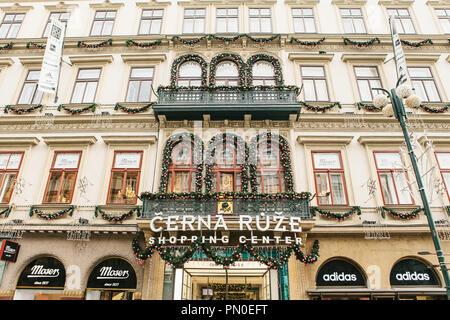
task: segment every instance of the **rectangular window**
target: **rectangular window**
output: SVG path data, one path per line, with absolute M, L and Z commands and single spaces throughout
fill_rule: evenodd
M 324 67 L 320 66 L 301 66 L 301 72 L 302 80 L 304 88 L 303 89 L 305 101 L 329 101 L 328 88 L 327 89 L 326 77 Z
M 313 9 L 311 8 L 292 8 L 292 12 L 294 31 L 296 33 L 315 33 L 316 31 L 315 21 L 314 16 Z
M 396 31 L 400 34 L 412 34 L 416 33 L 416 31 L 411 17 L 408 9 L 406 8 L 388 8 L 387 10 L 388 16 L 392 16 L 392 15 L 396 17 L 395 22 L 396 20 Z
M 47 184 L 46 190 L 43 203 L 71 203 L 76 181 L 81 155 L 81 151 L 67 152 L 61 152 L 59 151 L 55 153 Z
M 45 39 L 48 35 L 49 31 L 49 27 L 51 20 L 58 20 L 67 24 L 68 20 L 69 20 L 70 14 L 69 12 L 52 12 L 49 17 L 45 28 L 44 31 L 43 36 Z
M 271 20 L 271 12 L 270 8 L 250 8 L 249 11 L 249 29 L 251 33 L 271 33 L 272 31 Z
M 435 152 L 436 157 L 441 174 L 443 182 L 449 198 L 450 200 L 450 195 L 449 191 L 450 185 L 450 152 Z
M 383 197 L 384 203 L 387 205 L 414 204 L 411 196 L 405 169 L 404 169 L 400 154 L 397 152 L 374 152 L 375 159 L 379 181 Z
M 205 20 L 206 10 L 203 8 L 199 9 L 186 9 L 184 10 L 184 14 L 183 33 L 186 34 L 200 34 L 205 32 Z
M 314 173 L 318 203 L 320 205 L 343 205 L 347 204 L 347 199 L 345 186 L 344 171 L 342 165 L 341 155 L 340 152 L 322 152 L 312 151 Z
M 358 8 L 341 8 L 340 11 L 344 29 L 344 33 L 367 33 L 362 12 L 362 10 Z
M 445 34 L 449 34 L 450 32 L 450 9 L 447 9 L 441 8 L 439 9 L 435 9 L 435 12 L 443 31 Z
M 441 100 L 437 87 L 430 69 L 429 67 L 408 67 L 408 71 L 411 81 L 411 83 L 414 89 L 416 94 L 421 98 L 423 102 L 440 102 Z
M 216 32 L 219 33 L 238 33 L 238 9 L 236 8 L 218 8 L 216 12 Z
M 142 151 L 122 151 L 120 152 L 115 152 L 113 165 L 111 173 L 111 177 L 107 203 L 118 204 L 135 204 L 137 200 L 136 195 L 138 191 L 138 185 L 140 176 L 142 157 Z
M 23 156 L 23 152 L 5 153 L 1 152 L 0 155 L 0 203 L 9 203 L 12 194 L 14 189 L 14 185 L 19 171 Z
M 100 76 L 101 70 L 102 69 L 98 68 L 93 69 L 79 69 L 72 97 L 71 103 L 90 103 L 94 102 L 95 97 L 98 84 Z
M 116 16 L 116 11 L 96 11 L 95 14 L 93 23 L 90 36 L 100 36 L 111 35 Z
M 126 102 L 149 102 L 151 97 L 152 86 L 152 82 L 154 70 L 153 68 L 132 68 L 131 70 L 128 88 Z
M 5 14 L 2 24 L 0 26 L 0 38 L 16 38 L 22 23 L 24 19 L 25 15 L 24 13 L 14 13 L 10 14 Z
M 161 9 L 150 9 L 146 10 L 143 10 L 142 13 L 139 34 L 160 34 L 161 32 L 162 21 L 163 15 L 163 10 Z
M 355 65 L 354 70 L 360 95 L 361 101 L 368 102 L 374 101 L 372 97 L 381 91 L 375 90 L 372 88 L 382 88 L 381 79 L 377 67 L 363 66 L 365 67 L 356 67 Z
M 43 92 L 38 89 L 38 83 L 40 74 L 40 70 L 30 70 L 27 75 L 21 93 L 19 97 L 18 104 L 38 104 L 42 101 Z

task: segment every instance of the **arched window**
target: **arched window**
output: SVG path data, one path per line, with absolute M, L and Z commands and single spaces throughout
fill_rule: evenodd
M 195 191 L 196 181 L 197 168 L 193 165 L 193 159 L 192 144 L 188 141 L 181 141 L 174 146 L 172 150 L 171 157 L 171 164 L 168 169 L 168 175 L 167 192 L 191 192 Z
M 253 64 L 252 71 L 252 85 L 256 86 L 261 85 L 268 86 L 272 86 L 276 84 L 276 80 L 275 73 L 273 65 L 269 62 L 265 61 L 257 61 L 257 62 Z
M 178 77 L 177 86 L 201 86 L 202 82 L 202 70 L 200 64 L 194 61 L 187 61 L 180 65 L 178 72 Z
M 257 169 L 256 173 L 257 185 L 257 191 L 260 193 L 270 193 L 285 192 L 285 182 L 284 169 L 280 162 L 280 154 L 279 149 L 277 144 L 265 144 L 258 147 L 257 160 Z
M 225 60 L 219 63 L 216 68 L 216 85 L 219 86 L 237 86 L 239 83 L 239 73 L 237 65 L 234 62 Z
M 242 190 L 241 179 L 242 169 L 237 156 L 237 151 L 235 145 L 230 141 L 224 141 L 224 143 L 217 148 L 216 151 L 217 153 L 216 164 L 213 170 L 212 183 L 212 190 L 219 192 L 241 192 Z

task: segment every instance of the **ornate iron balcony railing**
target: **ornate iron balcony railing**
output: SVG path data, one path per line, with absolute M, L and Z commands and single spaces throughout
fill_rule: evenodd
M 312 219 L 310 212 L 309 199 L 200 199 L 190 198 L 188 199 L 143 199 L 143 209 L 142 218 L 152 218 L 155 214 L 159 214 L 163 216 L 176 215 L 188 215 L 201 216 L 221 214 L 227 216 L 252 215 L 253 216 L 261 214 L 270 215 L 281 214 L 285 216 L 295 216 L 304 219 Z
M 298 88 L 294 87 L 285 87 L 278 89 L 275 88 L 271 89 L 266 87 L 263 89 L 253 88 L 245 88 L 245 90 L 241 88 L 216 88 L 212 89 L 207 87 L 205 88 L 172 88 L 169 87 L 165 88 L 159 88 L 158 93 L 158 104 L 163 105 L 172 104 L 176 105 L 181 104 L 196 104 L 213 105 L 217 104 L 230 105 L 248 104 L 252 105 L 257 104 L 285 104 L 292 105 L 298 103 L 297 98 Z

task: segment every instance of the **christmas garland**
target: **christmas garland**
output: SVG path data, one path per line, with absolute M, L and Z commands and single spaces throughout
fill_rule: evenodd
M 446 104 L 448 105 L 441 107 L 443 108 L 431 108 L 425 105 L 422 104 L 421 103 L 420 108 L 429 113 L 443 113 L 447 112 L 450 107 L 450 104 Z
M 62 109 L 73 115 L 78 114 L 80 114 L 88 111 L 95 112 L 95 110 L 97 106 L 98 105 L 94 103 L 90 105 L 79 109 L 72 109 L 62 104 L 58 106 L 57 111 L 59 111 Z
M 68 213 L 71 217 L 75 208 L 72 204 L 72 206 L 54 213 L 45 213 L 38 209 L 33 206 L 30 209 L 29 216 L 32 217 L 34 213 L 35 214 L 39 217 L 46 220 L 52 220 L 61 218 L 65 213 Z
M 7 216 L 8 218 L 9 213 L 11 212 L 12 208 L 10 205 L 9 207 L 1 211 L 0 212 L 0 216 L 4 215 L 6 219 Z
M 39 110 L 39 112 L 42 112 L 44 106 L 40 104 L 36 105 L 34 105 L 27 108 L 21 108 L 13 107 L 10 105 L 6 105 L 4 108 L 4 113 L 8 113 L 10 111 L 17 114 L 25 114 L 30 113 L 36 110 Z
M 12 48 L 14 44 L 11 42 L 3 46 L 0 46 L 0 51 L 2 51 L 6 49 L 12 49 Z
M 94 44 L 87 44 L 83 41 L 78 41 L 77 47 L 90 48 L 96 48 L 108 46 L 112 46 L 112 39 L 109 39 L 102 42 Z
M 293 178 L 292 173 L 291 161 L 289 144 L 285 138 L 277 134 L 272 134 L 271 132 L 267 132 L 258 135 L 252 138 L 250 142 L 249 152 L 250 156 L 250 183 L 252 192 L 257 192 L 257 181 L 256 176 L 258 163 L 259 152 L 259 148 L 263 147 L 264 145 L 269 144 L 273 141 L 276 142 L 279 148 L 280 163 L 284 170 L 284 178 L 286 190 L 289 192 L 294 192 Z
M 421 211 L 422 212 L 424 210 L 423 208 L 419 208 L 411 212 L 407 213 L 400 213 L 386 207 L 382 207 L 382 217 L 385 218 L 385 212 L 386 212 L 395 218 L 397 218 L 403 220 L 409 220 L 417 218 L 417 217 Z
M 265 61 L 270 62 L 274 68 L 274 71 L 277 85 L 283 85 L 283 77 L 280 62 L 275 57 L 265 54 L 256 54 L 252 56 L 247 60 L 248 75 L 247 76 L 248 85 L 251 86 L 253 81 L 253 77 L 252 70 L 253 64 L 257 62 L 262 60 Z
M 230 53 L 223 53 L 216 56 L 211 60 L 210 65 L 210 69 L 209 84 L 212 88 L 216 83 L 216 70 L 217 66 L 220 62 L 227 61 L 231 61 L 237 65 L 239 74 L 239 86 L 245 86 L 245 81 L 247 70 L 246 64 L 239 55 L 234 54 Z
M 189 61 L 193 61 L 199 63 L 201 67 L 201 80 L 202 86 L 206 86 L 207 78 L 207 64 L 203 58 L 198 55 L 192 54 L 186 54 L 176 58 L 172 64 L 171 70 L 170 81 L 170 82 L 172 86 L 176 86 L 177 79 L 178 75 L 178 70 L 179 66 L 185 62 Z
M 126 46 L 128 47 L 132 45 L 145 48 L 153 47 L 154 46 L 159 45 L 163 42 L 161 40 L 157 40 L 152 42 L 137 42 L 131 39 L 130 39 L 126 41 Z
M 148 111 L 147 110 L 150 108 L 156 103 L 152 102 L 144 106 L 135 108 L 129 108 L 118 103 L 117 102 L 113 110 L 121 110 L 127 113 L 132 114 Z
M 193 45 L 205 39 L 207 39 L 209 38 L 208 35 L 202 36 L 196 39 L 192 40 L 186 40 L 177 35 L 176 35 L 171 38 L 172 41 L 177 40 L 184 44 L 191 45 Z
M 339 221 L 339 222 L 344 220 L 348 218 L 354 214 L 356 211 L 357 215 L 361 215 L 361 210 L 359 206 L 354 206 L 348 211 L 344 213 L 334 213 L 327 211 L 322 210 L 317 207 L 311 207 L 311 213 L 314 217 L 316 212 L 325 217 L 329 219 L 331 219 Z
M 230 140 L 233 144 L 236 150 L 237 163 L 240 163 L 241 173 L 241 184 L 243 192 L 248 192 L 248 186 L 249 178 L 247 174 L 248 172 L 248 162 L 249 152 L 247 144 L 241 137 L 233 133 L 221 133 L 211 138 L 206 155 L 205 174 L 205 193 L 212 193 L 213 175 L 213 168 L 216 163 L 216 153 L 217 147 L 225 144 L 225 141 Z
M 420 47 L 429 44 L 433 44 L 433 41 L 430 39 L 426 39 L 422 41 L 418 42 L 410 42 L 406 40 L 401 39 L 401 41 L 402 43 L 411 47 Z
M 380 43 L 381 43 L 379 38 L 377 37 L 375 37 L 370 40 L 366 41 L 358 42 L 360 41 L 354 41 L 348 38 L 343 38 L 345 46 L 346 45 L 351 44 L 356 46 L 359 47 L 367 47 L 373 45 L 375 42 Z
M 45 49 L 46 47 L 46 45 L 44 44 L 39 44 L 35 42 L 27 42 L 26 47 L 28 49 L 30 49 L 30 47 L 34 47 L 40 49 Z
M 303 46 L 314 47 L 321 44 L 321 43 L 325 41 L 326 38 L 322 38 L 316 41 L 303 41 L 299 39 L 292 37 L 291 36 L 290 42 L 291 44 L 295 42 L 297 44 L 299 44 Z
M 95 217 L 97 217 L 99 212 L 103 219 L 104 219 L 108 221 L 109 222 L 117 223 L 118 222 L 122 223 L 123 221 L 132 216 L 135 211 L 138 217 L 140 217 L 141 213 L 140 208 L 138 207 L 134 208 L 123 214 L 119 216 L 111 216 L 107 214 L 97 206 L 96 205 L 95 212 Z
M 258 43 L 266 43 L 270 42 L 279 38 L 281 38 L 281 34 L 276 34 L 267 38 L 255 38 L 248 34 L 239 34 L 233 37 L 227 37 L 217 36 L 213 34 L 208 34 L 191 40 L 187 40 L 177 35 L 173 36 L 170 40 L 174 41 L 176 40 L 184 44 L 188 45 L 192 45 L 196 44 L 205 39 L 209 40 L 214 39 L 219 41 L 228 42 L 233 42 L 242 38 L 246 38 L 250 40 L 251 41 Z
M 297 259 L 304 263 L 305 265 L 314 263 L 318 260 L 319 254 L 319 241 L 315 239 L 310 255 L 305 255 L 297 244 L 290 244 L 287 249 L 281 252 L 279 258 L 269 257 L 265 256 L 262 252 L 255 250 L 249 242 L 237 245 L 235 250 L 229 256 L 223 256 L 216 253 L 208 243 L 203 243 L 200 238 L 193 242 L 187 250 L 179 256 L 176 256 L 173 249 L 165 247 L 159 243 L 155 243 L 145 249 L 141 249 L 136 238 L 132 240 L 132 249 L 137 259 L 138 263 L 143 264 L 147 259 L 151 258 L 156 251 L 165 262 L 171 265 L 175 268 L 180 268 L 193 257 L 197 251 L 202 251 L 210 261 L 214 262 L 218 265 L 228 268 L 241 258 L 242 254 L 246 252 L 250 254 L 252 260 L 257 261 L 271 269 L 278 269 L 287 263 L 293 251 Z
M 161 193 L 166 192 L 168 187 L 168 169 L 172 163 L 172 151 L 175 145 L 180 142 L 184 141 L 188 141 L 191 143 L 193 150 L 193 160 L 199 160 L 199 162 L 196 166 L 196 178 L 195 187 L 197 192 L 201 191 L 202 187 L 203 156 L 204 149 L 204 145 L 202 140 L 196 135 L 191 133 L 182 133 L 173 135 L 168 139 L 163 150 L 163 154 L 161 174 L 160 188 L 159 189 Z
M 357 104 L 359 111 L 362 108 L 367 111 L 372 112 L 380 112 L 382 111 L 382 107 L 375 107 L 375 106 L 371 104 L 367 104 L 360 102 L 358 102 Z
M 335 102 L 329 105 L 325 106 L 313 106 L 301 101 L 299 103 L 307 108 L 308 110 L 316 112 L 320 112 L 325 113 L 326 111 L 331 109 L 335 107 L 336 106 L 338 106 L 338 108 L 342 108 L 340 102 Z
M 296 86 L 291 85 L 269 86 L 239 86 L 237 87 L 231 86 L 178 86 L 168 85 L 170 86 L 159 86 L 157 90 L 158 93 L 165 91 L 184 91 L 182 90 L 191 91 L 195 91 L 193 90 L 202 91 L 214 92 L 221 91 L 271 91 L 275 90 L 280 91 L 294 91 L 298 95 L 300 89 Z
M 226 198 L 228 199 L 259 200 L 278 200 L 283 199 L 290 200 L 288 199 L 297 200 L 305 200 L 311 198 L 311 193 L 307 192 L 296 193 L 296 192 L 268 193 L 259 193 L 253 192 L 249 193 L 239 192 L 224 192 L 204 193 L 200 192 L 180 193 L 175 193 L 157 192 L 159 193 L 142 192 L 139 199 L 144 200 L 155 200 L 168 199 L 172 200 L 187 199 L 210 200 L 218 200 Z

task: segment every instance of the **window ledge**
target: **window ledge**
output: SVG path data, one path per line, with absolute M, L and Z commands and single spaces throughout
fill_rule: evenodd
M 350 143 L 352 141 L 353 137 L 354 136 L 339 136 L 331 135 L 327 136 L 326 135 L 322 136 L 298 136 L 297 139 L 298 143 L 303 144 L 334 144 L 332 145 L 341 144 L 346 145 Z
M 6 146 L 10 147 L 19 146 L 32 146 L 37 145 L 40 141 L 38 138 L 34 137 L 0 137 L 0 146 Z
M 364 62 L 368 61 L 372 62 L 376 62 L 380 63 L 385 61 L 387 54 L 379 53 L 374 53 L 372 54 L 342 54 L 341 60 L 344 62 L 350 61 L 351 63 L 352 61 L 359 62 L 364 61 Z
M 330 61 L 334 58 L 334 53 L 317 54 L 305 53 L 290 53 L 288 57 L 289 60 L 294 61 L 322 61 Z
M 20 63 L 24 66 L 27 67 L 35 67 L 39 66 L 40 67 L 42 66 L 43 58 L 44 57 L 27 57 L 25 58 L 19 58 Z
M 436 62 L 439 60 L 440 54 L 434 54 L 412 53 L 408 53 L 404 55 L 407 62 L 428 62 L 433 63 L 431 62 Z
M 70 145 L 89 145 L 93 144 L 97 142 L 97 138 L 94 136 L 64 136 L 56 137 L 53 136 L 49 137 L 42 137 L 42 140 L 49 146 Z
M 404 142 L 404 137 L 402 136 L 391 136 L 393 135 L 387 136 L 375 136 L 372 135 L 368 136 L 360 136 L 357 141 L 361 144 L 373 145 L 376 144 L 396 144 L 396 145 L 400 144 Z
M 95 65 L 112 63 L 114 59 L 112 55 L 97 55 L 99 56 L 93 55 L 90 55 L 86 56 L 73 56 L 69 57 L 71 63 L 75 65 Z
M 128 64 L 137 64 L 156 63 L 160 63 L 166 60 L 166 55 L 164 54 L 123 54 L 121 55 L 123 62 L 124 62 Z
M 3 68 L 11 66 L 11 65 L 15 63 L 14 62 L 11 58 L 0 58 L 0 69 Z
M 128 135 L 124 136 L 102 136 L 102 138 L 105 144 L 110 145 L 119 145 L 138 144 L 147 145 L 154 144 L 157 140 L 157 139 L 156 135 L 138 136 L 133 136 Z

